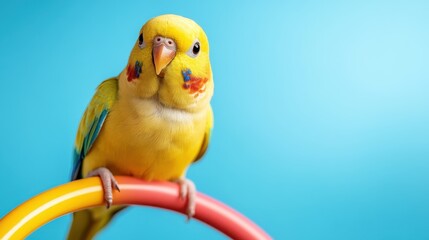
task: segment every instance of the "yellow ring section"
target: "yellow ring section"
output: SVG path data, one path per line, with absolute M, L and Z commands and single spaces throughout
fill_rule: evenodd
M 24 239 L 27 235 L 46 223 L 46 219 L 54 219 L 59 216 L 85 208 L 96 206 L 104 204 L 103 199 L 103 193 L 100 184 L 100 180 L 97 178 L 88 178 L 78 181 L 74 181 L 57 187 L 47 191 L 27 201 L 15 209 L 9 214 L 0 220 L 0 239 Z

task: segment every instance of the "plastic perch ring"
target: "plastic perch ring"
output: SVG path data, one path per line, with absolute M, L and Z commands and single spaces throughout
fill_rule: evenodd
M 92 207 L 105 205 L 103 195 L 100 178 L 93 177 L 70 182 L 51 189 L 40 194 L 25 202 L 10 212 L 0 220 L 0 239 L 23 239 L 34 231 L 48 222 L 56 218 L 73 212 Z M 166 182 L 148 182 L 130 177 L 116 176 L 121 192 L 114 191 L 113 201 L 113 205 L 143 205 L 167 209 L 185 214 L 186 201 L 179 198 L 179 188 L 177 184 Z M 258 226 L 243 215 L 222 203 L 201 193 L 197 193 L 195 218 L 205 223 L 223 233 L 227 236 L 233 239 L 247 239 L 268 240 L 272 238 Z

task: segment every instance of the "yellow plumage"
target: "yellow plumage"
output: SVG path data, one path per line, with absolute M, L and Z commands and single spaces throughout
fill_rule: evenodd
M 210 132 L 211 122 L 211 111 L 210 106 L 200 112 L 192 113 L 165 108 L 154 100 L 137 100 L 140 102 L 131 102 L 118 100 L 112 106 L 98 137 L 84 161 L 83 166 L 83 176 L 87 175 L 89 171 L 99 167 L 107 167 L 116 175 L 130 175 L 148 180 L 168 180 L 177 179 L 183 175 L 186 169 L 197 157 L 202 148 L 206 132 Z M 113 79 L 108 81 L 117 81 Z
M 203 156 L 207 148 L 213 121 L 213 116 L 210 101 L 214 88 L 209 58 L 209 47 L 207 38 L 203 30 L 192 20 L 174 15 L 163 15 L 150 20 L 142 28 L 139 38 L 131 52 L 127 66 L 118 77 L 106 80 L 99 86 L 80 123 L 75 144 L 76 155 L 74 179 L 87 176 L 90 172 L 101 167 L 107 168 L 115 175 L 127 175 L 149 180 L 168 180 L 172 181 L 184 178 L 189 165 Z M 98 208 L 75 213 L 69 239 L 91 239 L 110 219 L 120 208 L 114 207 L 109 210 Z M 162 45 L 157 42 L 161 37 Z

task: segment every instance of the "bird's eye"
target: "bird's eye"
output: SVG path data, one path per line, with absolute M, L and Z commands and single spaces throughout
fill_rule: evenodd
M 138 44 L 141 49 L 144 47 L 145 47 L 144 38 L 143 40 L 143 36 L 142 32 L 139 36 L 138 40 Z
M 196 42 L 193 47 L 193 51 L 192 49 L 193 54 L 197 55 L 199 53 L 200 49 L 200 43 L 198 42 Z
M 200 43 L 198 40 L 195 40 L 193 44 L 189 50 L 188 49 L 187 55 L 194 58 L 199 54 L 201 48 Z

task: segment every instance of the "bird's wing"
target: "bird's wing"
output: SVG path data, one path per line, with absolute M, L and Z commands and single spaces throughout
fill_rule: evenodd
M 92 146 L 99 133 L 108 114 L 113 104 L 117 100 L 118 81 L 115 77 L 110 79 L 106 80 L 99 85 L 96 92 L 84 113 L 79 125 L 75 143 L 73 161 L 73 169 L 71 178 L 74 180 L 81 178 L 82 163 Z
M 202 157 L 205 153 L 208 147 L 210 141 L 211 133 L 213 126 L 213 121 L 214 123 L 212 108 L 210 107 L 207 120 L 206 128 L 204 136 L 200 150 L 197 156 L 194 161 L 195 162 L 196 162 L 202 158 Z

